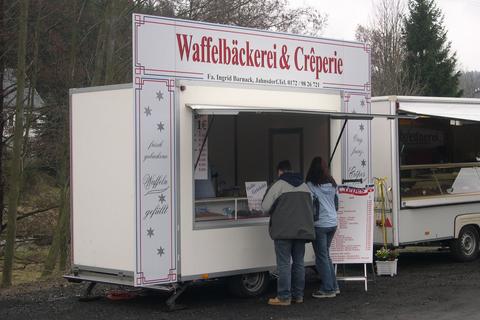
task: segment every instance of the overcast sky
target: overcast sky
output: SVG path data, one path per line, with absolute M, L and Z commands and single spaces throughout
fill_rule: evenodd
M 452 47 L 457 53 L 458 62 L 457 66 L 462 70 L 476 70 L 480 71 L 480 0 L 436 0 L 437 5 L 441 10 L 445 17 L 444 25 L 448 32 L 447 37 L 452 43 Z M 289 0 L 292 6 L 307 5 L 315 7 L 324 13 L 328 14 L 328 24 L 321 36 L 331 38 L 349 40 L 354 40 L 356 25 L 361 24 L 366 25 L 371 17 L 373 5 L 379 0 Z

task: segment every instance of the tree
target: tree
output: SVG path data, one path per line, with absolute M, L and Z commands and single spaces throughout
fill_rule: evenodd
M 434 0 L 409 0 L 409 16 L 404 21 L 404 26 L 403 35 L 405 39 L 407 54 L 405 65 L 410 80 L 417 79 L 424 88 L 423 94 L 429 96 L 462 96 L 462 91 L 458 89 L 460 72 L 456 70 L 456 52 L 451 53 L 451 44 L 447 39 L 447 32 L 443 26 L 443 17 L 441 11 L 436 5 Z
M 368 26 L 358 26 L 356 32 L 356 39 L 363 42 L 369 43 L 371 47 L 372 73 L 372 95 L 376 96 L 391 95 L 416 95 L 420 93 L 422 88 L 414 78 L 407 76 L 408 72 L 404 67 L 404 63 L 406 55 L 405 44 L 403 40 L 402 33 L 404 14 L 403 0 L 380 0 L 374 8 L 373 16 Z
M 7 235 L 5 249 L 5 256 L 2 280 L 2 286 L 7 287 L 11 286 L 12 280 L 12 272 L 14 256 L 14 250 L 16 234 L 17 204 L 20 192 L 22 163 L 22 154 L 23 132 L 24 128 L 23 123 L 24 101 L 23 96 L 25 85 L 27 29 L 28 21 L 28 14 L 29 0 L 19 0 L 20 10 L 18 23 L 19 27 L 18 36 L 17 69 L 17 88 L 14 135 L 13 144 L 13 151 L 9 165 L 9 182 L 7 223 L 8 223 Z
M 69 163 L 68 88 L 131 82 L 132 73 L 131 68 L 132 12 L 235 25 L 278 31 L 287 31 L 315 35 L 320 33 L 327 18 L 317 10 L 307 7 L 289 8 L 287 0 L 73 0 L 22 0 L 8 1 L 0 0 L 0 103 L 0 126 L 7 125 L 0 143 L 0 234 L 7 229 L 9 240 L 5 252 L 8 261 L 12 262 L 17 221 L 28 221 L 32 216 L 55 208 L 57 215 L 51 248 L 44 272 L 49 275 L 57 266 L 65 268 L 68 254 L 69 198 Z M 30 206 L 29 192 L 33 190 L 27 181 L 37 174 L 49 181 L 48 190 L 56 193 L 47 203 L 42 199 L 36 199 L 36 204 Z M 3 195 L 2 182 L 3 175 L 6 181 L 5 188 L 9 193 L 5 201 L 8 206 L 8 221 L 2 220 Z M 17 73 L 16 82 L 3 87 L 4 70 Z M 32 103 L 36 91 L 45 104 L 40 108 L 34 108 Z M 19 98 L 26 89 L 25 99 L 17 99 L 18 106 L 12 105 L 10 97 L 16 92 Z M 25 3 L 29 3 L 30 15 L 22 10 Z M 9 159 L 9 166 L 2 165 L 5 160 Z M 10 277 L 7 267 L 5 277 Z M 15 119 L 15 131 L 11 128 Z
M 193 20 L 197 20 L 248 27 L 277 31 L 297 33 L 313 35 L 318 35 L 322 30 L 326 23 L 326 16 L 320 13 L 317 9 L 308 6 L 296 8 L 289 8 L 287 0 L 175 0 L 171 1 L 163 1 L 164 5 L 163 8 L 169 8 L 176 17 Z
M 59 139 L 60 143 L 59 149 L 58 160 L 59 164 L 57 178 L 57 182 L 60 187 L 60 202 L 59 213 L 51 247 L 47 257 L 42 275 L 47 276 L 51 274 L 55 268 L 58 257 L 59 259 L 59 269 L 64 271 L 66 268 L 68 253 L 68 245 L 69 205 L 69 192 L 70 188 L 69 183 L 68 164 L 69 160 L 69 135 L 66 110 L 68 108 L 62 108 L 58 113 L 60 120 L 58 126 Z M 82 16 L 85 8 L 86 0 L 84 0 L 83 5 L 79 4 L 80 0 L 73 0 L 71 8 L 73 20 L 71 26 L 67 65 L 69 71 L 66 76 L 68 85 L 74 85 L 76 57 L 79 49 L 78 37 L 79 31 L 79 26 L 82 20 Z
M 0 0 L 0 234 L 1 232 L 3 223 L 4 205 L 4 190 L 3 167 L 3 143 L 4 121 L 4 78 L 6 66 L 6 46 L 7 38 L 5 35 L 5 9 L 4 0 Z

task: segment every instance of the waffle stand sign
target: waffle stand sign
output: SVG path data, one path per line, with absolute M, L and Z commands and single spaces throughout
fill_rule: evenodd
M 180 191 L 191 179 L 182 176 L 187 174 L 185 163 L 194 158 L 194 180 L 208 180 L 209 154 L 212 146 L 207 139 L 209 123 L 207 116 L 197 118 L 193 130 L 197 131 L 193 157 L 189 154 L 190 148 L 181 148 L 190 144 L 192 126 L 184 127 L 186 110 L 181 104 L 184 99 L 192 99 L 188 108 L 205 108 L 219 102 L 220 97 L 211 100 L 206 92 L 213 88 L 218 92 L 226 87 L 247 89 L 254 93 L 261 89 L 284 90 L 297 93 L 306 99 L 311 94 L 319 94 L 314 106 L 328 112 L 370 113 L 370 47 L 363 43 L 317 38 L 237 27 L 133 14 L 133 85 L 135 110 L 136 178 L 136 244 L 135 285 L 139 286 L 178 282 L 179 263 L 183 265 L 181 274 L 186 280 L 189 272 L 188 251 L 197 253 L 202 249 L 188 247 L 198 243 L 192 238 L 203 237 L 201 232 L 186 224 L 189 218 L 177 220 L 180 214 L 191 211 L 178 209 L 193 199 L 192 189 Z M 370 180 L 370 124 L 363 120 L 350 120 L 346 126 L 344 138 L 353 142 L 342 144 L 344 159 L 338 159 L 345 178 Z M 224 271 L 258 268 L 258 255 L 251 259 L 244 257 L 241 263 L 231 266 L 214 264 L 216 258 L 205 257 L 205 263 L 214 265 L 204 269 L 220 274 Z M 261 192 L 267 187 L 263 184 L 247 188 L 249 208 L 258 212 Z M 205 273 L 197 260 L 192 268 L 192 278 Z M 235 104 L 249 104 L 253 96 L 249 94 L 240 97 Z M 193 98 L 195 84 L 203 83 L 206 87 Z M 259 232 L 260 227 L 242 228 L 243 233 Z M 189 83 L 191 89 L 182 92 L 182 83 Z M 264 100 L 255 98 L 255 106 L 262 106 Z M 275 104 L 275 108 L 285 107 L 286 100 Z M 244 239 L 252 239 L 251 235 L 244 234 Z M 222 234 L 221 228 L 211 234 Z M 235 239 L 229 229 L 229 239 Z M 265 106 L 273 107 L 270 100 Z M 222 105 L 234 107 L 230 102 Z M 288 108 L 298 108 L 297 103 Z M 188 241 L 177 239 L 191 237 Z M 300 112 L 307 108 L 302 106 Z

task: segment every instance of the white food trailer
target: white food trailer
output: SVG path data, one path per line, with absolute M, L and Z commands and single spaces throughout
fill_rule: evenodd
M 245 183 L 274 181 L 276 162 L 289 158 L 295 170 L 305 174 L 312 158 L 319 155 L 331 161 L 331 171 L 336 179 L 361 179 L 367 184 L 371 177 L 370 117 L 370 47 L 361 43 L 324 39 L 134 14 L 133 19 L 133 84 L 76 89 L 70 91 L 71 123 L 72 274 L 68 278 L 75 281 L 101 282 L 182 292 L 186 282 L 229 276 L 231 286 L 238 292 L 248 295 L 256 294 L 265 288 L 268 274 L 275 266 L 273 243 L 268 234 L 268 215 L 249 206 Z M 313 250 L 307 246 L 306 263 L 313 264 Z
M 480 99 L 417 97 L 391 96 L 389 97 L 373 97 L 372 102 L 372 112 L 393 115 L 415 115 L 417 119 L 397 119 L 391 122 L 383 118 L 372 119 L 372 136 L 373 176 L 385 178 L 386 214 L 391 227 L 387 227 L 387 243 L 397 246 L 436 242 L 449 246 L 455 258 L 461 261 L 475 260 L 479 252 L 480 216 Z M 377 229 L 375 243 L 383 243 L 381 225 Z M 381 224 L 379 216 L 376 221 Z

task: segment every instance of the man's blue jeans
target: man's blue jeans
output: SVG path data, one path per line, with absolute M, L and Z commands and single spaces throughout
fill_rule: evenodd
M 304 293 L 305 281 L 304 254 L 305 255 L 305 240 L 298 240 L 292 239 L 290 240 L 274 240 L 275 249 L 277 264 L 278 279 L 277 282 L 277 298 L 284 300 L 303 298 Z
M 337 227 L 315 227 L 316 238 L 312 243 L 316 258 L 315 261 L 317 270 L 321 279 L 321 283 L 320 290 L 325 293 L 334 293 L 338 288 L 338 284 L 336 278 L 335 270 L 330 257 L 330 246 L 335 233 Z

